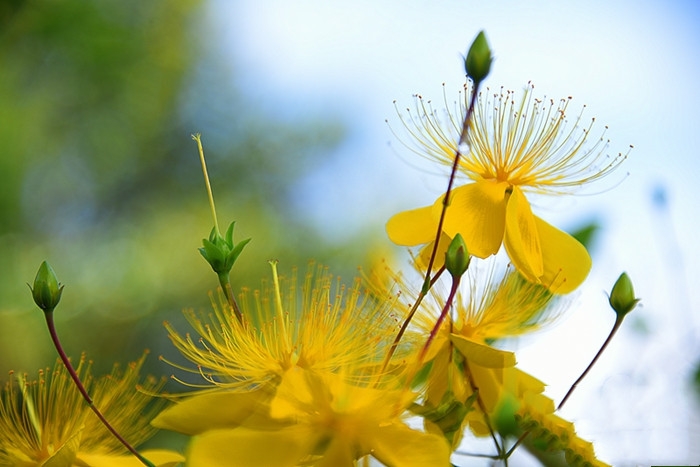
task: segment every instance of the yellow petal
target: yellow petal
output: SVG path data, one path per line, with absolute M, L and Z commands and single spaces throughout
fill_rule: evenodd
M 323 387 L 310 371 L 295 366 L 284 373 L 279 383 L 275 394 L 270 403 L 270 415 L 276 419 L 294 419 L 303 413 L 303 408 L 312 406 L 315 401 L 313 391 L 319 387 Z M 329 400 L 330 396 L 321 395 L 320 400 L 326 401 Z
M 211 429 L 236 427 L 245 421 L 249 424 L 265 424 L 266 418 L 266 404 L 269 403 L 270 396 L 266 391 L 261 390 L 244 393 L 222 392 L 205 393 L 193 396 L 174 405 L 164 410 L 150 423 L 157 428 L 166 429 L 190 435 L 195 435 Z
M 82 428 L 74 434 L 58 449 L 48 459 L 41 463 L 41 467 L 64 467 L 73 465 L 81 442 L 82 432 Z
M 392 466 L 412 467 L 435 466 L 449 466 L 450 450 L 444 437 L 412 430 L 403 424 L 391 424 L 391 425 L 379 427 L 371 432 L 363 433 L 365 440 L 366 446 L 370 448 L 374 457 L 385 465 Z
M 590 256 L 584 246 L 568 233 L 558 229 L 539 218 L 535 218 L 542 248 L 542 254 L 544 270 L 540 281 L 554 293 L 563 294 L 569 293 L 576 289 L 586 278 L 591 268 L 592 262 Z
M 451 194 L 451 201 L 448 207 L 443 227 L 443 231 L 452 238 L 459 232 L 464 239 L 470 254 L 481 258 L 485 258 L 498 252 L 503 240 L 505 225 L 507 199 L 506 190 L 509 185 L 505 182 L 496 182 L 488 180 L 482 180 L 455 188 Z M 442 197 L 433 206 L 433 213 L 439 215 L 442 205 Z
M 449 378 L 450 374 L 449 367 L 452 362 L 452 351 L 451 346 L 441 344 L 434 342 L 431 346 L 425 360 L 432 362 L 430 371 L 427 381 L 427 386 L 425 394 L 426 400 L 436 405 L 438 405 L 449 388 L 450 381 Z M 432 349 L 438 349 L 437 353 Z
M 352 441 L 339 439 L 337 436 L 331 440 L 329 447 L 322 453 L 322 457 L 318 462 L 314 464 L 314 467 L 353 467 L 356 455 L 353 451 Z
M 443 232 L 441 235 L 433 264 L 432 271 L 436 271 L 444 265 L 445 255 L 448 248 L 452 240 L 450 237 Z M 427 267 L 434 247 L 434 241 L 432 241 L 421 249 L 417 257 L 418 266 L 424 271 Z
M 406 246 L 413 246 L 426 243 L 435 239 L 439 217 L 437 218 L 433 217 L 432 208 L 431 206 L 420 208 L 402 212 L 395 215 L 390 218 L 386 225 L 386 230 L 391 241 L 399 245 Z
M 313 433 L 308 429 L 300 427 L 291 427 L 275 431 L 240 428 L 228 430 L 213 430 L 197 436 L 192 439 L 187 453 L 188 467 L 258 467 L 262 466 L 291 467 L 298 465 L 303 458 L 310 454 L 319 440 L 319 436 Z
M 456 334 L 451 334 L 450 338 L 455 346 L 468 362 L 488 368 L 502 368 L 511 367 L 516 364 L 515 356 L 514 352 L 504 351 L 491 347 L 487 345 L 478 343 Z
M 480 398 L 487 412 L 490 413 L 494 410 L 503 393 L 504 374 L 509 373 L 515 368 L 511 367 L 503 369 L 499 368 L 489 368 L 474 364 L 469 364 L 469 368 L 476 388 L 478 388 Z
M 512 263 L 520 273 L 532 282 L 539 283 L 544 271 L 541 242 L 536 222 L 529 203 L 521 189 L 515 186 L 510 197 L 506 211 L 506 223 L 504 243 Z
M 82 465 L 87 465 L 91 467 L 143 467 L 143 463 L 139 459 L 132 455 L 100 455 L 79 453 L 78 458 Z M 185 463 L 185 457 L 177 452 L 165 450 L 146 450 L 139 453 L 157 467 L 174 467 L 181 463 Z

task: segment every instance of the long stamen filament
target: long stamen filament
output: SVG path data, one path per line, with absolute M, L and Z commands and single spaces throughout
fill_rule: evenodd
M 427 294 L 435 281 L 444 271 L 444 267 L 440 269 L 431 280 L 431 274 L 437 253 L 447 208 L 449 204 L 449 200 L 461 156 L 461 148 L 467 143 L 469 125 L 474 109 L 478 92 L 479 83 L 477 82 L 473 87 L 469 105 L 464 119 L 460 136 L 452 167 L 440 217 L 438 224 L 436 236 L 428 265 L 426 271 L 424 282 L 417 300 L 410 312 L 404 321 L 401 328 L 394 341 L 384 361 L 383 368 L 387 366 L 389 361 L 421 302 Z
M 197 143 L 202 169 L 211 210 L 214 223 L 215 230 L 217 235 L 221 235 L 218 223 L 216 211 L 214 202 L 213 193 L 210 182 L 209 178 L 202 144 L 201 139 L 201 134 L 197 133 L 197 134 L 192 135 L 192 139 Z
M 282 302 L 279 280 L 277 269 L 277 260 L 270 260 L 269 263 L 271 265 L 273 277 L 273 283 L 275 294 L 275 305 L 280 333 L 284 341 L 286 350 L 291 351 L 291 344 L 289 335 L 287 329 Z

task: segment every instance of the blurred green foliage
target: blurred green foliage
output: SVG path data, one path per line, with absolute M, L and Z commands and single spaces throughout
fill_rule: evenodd
M 349 280 L 361 258 L 359 245 L 331 244 L 301 222 L 288 202 L 296 179 L 343 140 L 346 129 L 327 115 L 288 122 L 259 110 L 236 89 L 236 77 L 240 72 L 205 23 L 207 5 L 197 0 L 103 1 L 66 0 L 52 1 L 17 0 L 0 4 L 0 139 L 3 144 L 0 159 L 0 372 L 12 369 L 34 372 L 56 360 L 41 316 L 26 286 L 43 260 L 49 260 L 66 288 L 55 316 L 66 351 L 75 357 L 84 350 L 95 360 L 96 372 L 138 357 L 145 347 L 153 350 L 146 369 L 155 374 L 170 374 L 172 369 L 154 357 L 162 353 L 177 361 L 162 325 L 163 320 L 182 322 L 182 308 L 208 308 L 207 292 L 217 286 L 217 278 L 196 250 L 213 226 L 192 133 L 201 131 L 221 224 L 236 220 L 237 236 L 253 239 L 231 274 L 234 287 L 257 284 L 270 274 L 266 259 L 283 258 L 282 270 L 296 264 L 303 268 L 310 257 L 332 265 Z

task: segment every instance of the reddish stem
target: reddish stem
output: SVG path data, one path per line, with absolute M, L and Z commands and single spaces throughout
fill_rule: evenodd
M 611 331 L 601 347 L 585 370 L 573 384 L 564 397 L 557 408 L 557 410 L 561 410 L 561 409 L 578 385 L 585 377 L 589 372 L 607 347 L 622 324 L 623 318 L 618 315 Z
M 459 287 L 461 276 L 453 277 L 451 289 L 447 299 L 439 317 L 429 335 L 423 347 L 419 356 L 419 364 L 422 364 L 425 357 L 431 344 L 438 332 L 443 322 L 446 317 L 453 302 Z
M 55 327 L 52 310 L 44 312 L 47 324 L 50 334 L 52 340 L 61 360 L 68 371 L 73 381 L 81 394 L 88 404 L 90 408 L 109 431 L 135 456 L 145 465 L 149 467 L 155 467 L 155 465 L 145 458 L 120 435 L 112 426 L 94 404 L 93 400 L 87 392 L 60 343 Z

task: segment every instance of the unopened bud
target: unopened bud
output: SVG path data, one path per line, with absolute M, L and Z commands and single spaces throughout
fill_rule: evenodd
M 53 270 L 47 262 L 43 261 L 36 275 L 33 286 L 29 286 L 34 300 L 37 306 L 46 312 L 52 312 L 58 304 L 60 300 L 64 286 L 59 283 Z
M 470 261 L 470 256 L 465 243 L 461 235 L 458 233 L 452 240 L 445 254 L 445 269 L 451 274 L 453 278 L 461 277 L 467 271 Z
M 641 299 L 635 297 L 633 286 L 631 281 L 627 273 L 623 272 L 617 280 L 613 287 L 609 297 L 609 301 L 610 305 L 619 317 L 621 318 L 634 309 L 640 300 Z
M 465 60 L 465 69 L 468 76 L 476 84 L 481 82 L 489 74 L 492 61 L 491 51 L 486 38 L 484 31 L 481 31 L 474 40 L 469 50 Z

